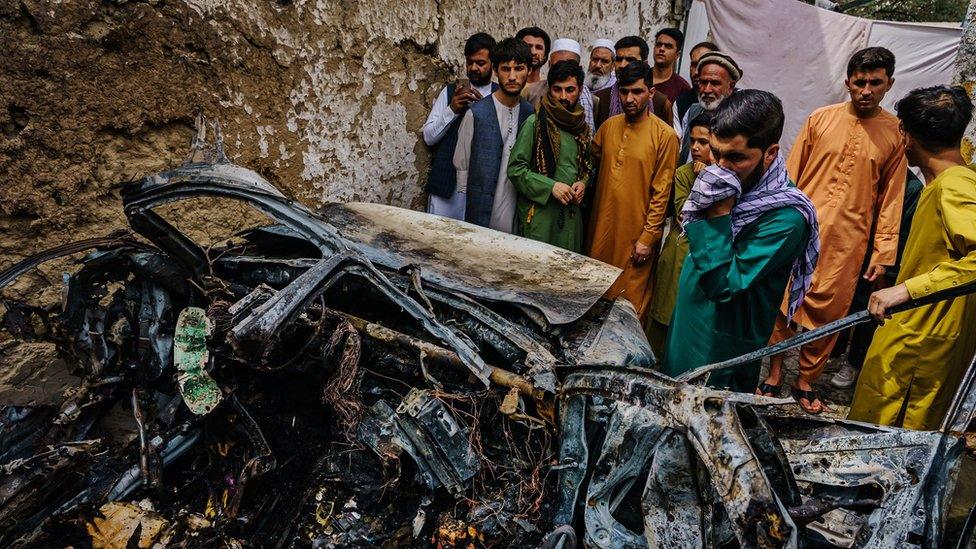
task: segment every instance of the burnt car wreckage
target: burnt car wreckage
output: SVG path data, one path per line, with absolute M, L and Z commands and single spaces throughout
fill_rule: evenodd
M 88 251 L 65 281 L 61 306 L 46 309 L 6 297 L 3 327 L 10 339 L 52 341 L 82 381 L 60 406 L 0 406 L 0 546 L 172 546 L 429 546 L 758 547 L 946 547 L 945 514 L 976 405 L 976 368 L 971 366 L 941 432 L 918 432 L 804 415 L 789 401 L 716 391 L 698 384 L 707 368 L 678 381 L 659 374 L 631 304 L 601 298 L 620 270 L 556 248 L 447 219 L 375 204 L 329 204 L 316 213 L 287 198 L 258 175 L 227 161 L 220 146 L 206 147 L 201 132 L 193 144 L 192 162 L 123 186 L 122 199 L 132 233 L 66 244 L 0 271 L 0 289 L 44 261 Z M 204 197 L 240 200 L 271 218 L 274 223 L 238 233 L 215 247 L 201 247 L 153 209 Z M 115 409 L 132 418 L 131 437 L 110 443 L 104 418 Z M 958 543 L 965 547 L 974 525 L 969 520 Z

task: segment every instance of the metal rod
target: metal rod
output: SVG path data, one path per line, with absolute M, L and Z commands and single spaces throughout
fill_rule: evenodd
M 423 352 L 427 358 L 462 371 L 471 372 L 455 352 L 386 327 L 340 311 L 332 311 L 351 323 L 356 330 L 371 338 L 388 343 L 399 345 Z M 498 385 L 509 388 L 516 388 L 523 394 L 539 399 L 544 398 L 544 392 L 538 389 L 527 379 L 513 372 L 487 364 L 490 369 L 489 377 L 490 381 Z
M 815 329 L 804 332 L 774 345 L 728 360 L 699 367 L 675 378 L 680 381 L 689 382 L 713 371 L 726 368 L 738 366 L 756 361 L 803 345 L 810 342 L 833 334 L 873 319 L 866 309 L 827 324 Z M 976 282 L 935 293 L 889 308 L 888 313 L 894 314 L 938 302 L 951 299 L 976 292 Z

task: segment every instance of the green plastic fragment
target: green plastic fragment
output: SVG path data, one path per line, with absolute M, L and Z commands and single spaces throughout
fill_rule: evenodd
M 174 363 L 177 369 L 177 382 L 184 401 L 190 410 L 196 415 L 205 415 L 214 409 L 222 400 L 223 396 L 217 383 L 204 369 L 209 359 L 209 351 L 206 345 L 206 340 L 212 329 L 212 324 L 203 309 L 196 307 L 187 307 L 179 315 L 174 338 Z

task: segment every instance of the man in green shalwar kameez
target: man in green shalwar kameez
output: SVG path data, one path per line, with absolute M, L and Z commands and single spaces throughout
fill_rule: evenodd
M 808 288 L 820 250 L 815 209 L 809 199 L 789 181 L 778 143 L 785 122 L 781 102 L 772 93 L 756 90 L 743 90 L 726 99 L 714 112 L 711 125 L 710 144 L 715 165 L 701 171 L 681 212 L 689 248 L 680 277 L 677 301 L 671 323 L 662 371 L 673 378 L 695 368 L 749 353 L 767 345 L 785 289 L 790 288 L 789 311 L 791 316 Z M 707 384 L 716 388 L 752 393 L 758 383 L 759 363 L 712 372 Z
M 584 78 L 582 67 L 576 61 L 562 61 L 552 66 L 548 74 L 549 92 L 541 99 L 539 111 L 526 120 L 520 130 L 515 144 L 510 154 L 507 173 L 517 192 L 516 234 L 579 253 L 582 245 L 582 220 L 580 207 L 590 171 L 590 134 L 583 109 L 578 102 Z

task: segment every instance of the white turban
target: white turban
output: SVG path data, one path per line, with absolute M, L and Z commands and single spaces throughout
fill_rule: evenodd
M 567 51 L 575 54 L 578 56 L 582 57 L 582 50 L 577 40 L 561 38 L 554 41 L 550 53 L 554 53 L 558 51 Z
M 611 40 L 607 39 L 598 39 L 593 42 L 593 47 L 592 45 L 591 51 L 597 48 L 604 48 L 609 49 L 612 53 L 615 49 L 614 44 Z

